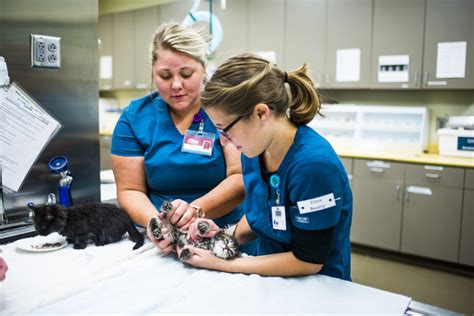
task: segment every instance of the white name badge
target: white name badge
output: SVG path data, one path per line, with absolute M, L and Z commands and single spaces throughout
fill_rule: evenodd
M 335 199 L 333 193 L 331 193 L 326 195 L 315 198 L 297 202 L 300 214 L 304 214 L 323 210 L 332 207 L 336 205 Z
M 214 144 L 215 134 L 211 133 L 201 132 L 191 130 L 187 130 L 184 135 L 183 140 L 181 151 L 186 152 L 204 155 L 211 156 L 212 154 Z
M 272 223 L 273 229 L 282 230 L 286 230 L 286 222 L 285 207 L 283 206 L 274 206 L 271 208 L 272 212 Z

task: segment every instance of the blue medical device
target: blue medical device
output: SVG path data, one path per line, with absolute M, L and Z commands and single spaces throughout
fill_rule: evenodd
M 73 178 L 71 173 L 68 168 L 68 159 L 64 156 L 56 156 L 51 159 L 48 164 L 48 167 L 51 172 L 60 175 L 59 185 L 58 189 L 59 197 L 59 203 L 65 207 L 69 207 L 72 203 L 71 190 L 71 185 Z

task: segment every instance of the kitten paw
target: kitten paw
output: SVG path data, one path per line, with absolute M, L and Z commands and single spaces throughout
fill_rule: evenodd
M 149 227 L 149 228 L 153 236 L 156 240 L 160 241 L 164 239 L 164 237 L 162 233 L 162 222 L 157 218 L 153 218 L 150 220 Z
M 171 202 L 169 201 L 165 201 L 161 206 L 161 211 L 166 213 L 172 210 L 173 208 L 173 206 Z
M 197 223 L 197 227 L 200 234 L 205 234 L 211 231 L 211 226 L 208 222 L 204 221 L 200 221 Z
M 186 262 L 191 258 L 193 254 L 191 250 L 192 249 L 187 248 L 183 248 L 178 257 L 180 261 Z

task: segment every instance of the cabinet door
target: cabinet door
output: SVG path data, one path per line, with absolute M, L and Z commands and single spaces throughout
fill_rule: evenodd
M 326 0 L 288 0 L 286 8 L 285 49 L 285 61 L 284 66 L 287 72 L 298 68 L 305 62 L 309 65 L 310 74 L 316 87 L 321 86 L 323 73 L 324 73 L 325 55 L 326 15 Z
M 474 266 L 474 205 L 474 190 L 469 190 L 465 189 L 464 194 L 463 213 L 462 218 L 461 239 L 460 248 L 459 263 Z
M 355 177 L 353 180 L 353 216 L 351 231 L 351 241 L 357 243 L 396 251 L 400 251 L 400 241 L 402 214 L 402 208 L 403 200 L 402 193 L 403 181 L 385 181 L 381 179 L 372 179 Z
M 134 72 L 135 62 L 134 17 L 134 12 L 132 11 L 114 14 L 113 19 L 113 79 L 113 89 L 127 89 L 134 88 Z
M 427 0 L 426 9 L 425 39 L 424 44 L 424 61 L 423 66 L 424 72 L 423 87 L 431 89 L 450 89 L 454 88 L 465 89 L 470 89 L 474 88 L 474 44 L 473 40 L 474 28 L 474 1 L 470 0 Z M 439 43 L 451 43 L 453 42 L 466 42 L 467 47 L 466 58 L 466 66 L 464 78 L 449 78 L 449 75 L 439 77 L 436 72 L 441 70 L 437 68 L 437 59 L 439 52 Z M 444 65 L 457 61 L 458 57 L 454 57 L 449 60 L 442 63 Z
M 100 68 L 99 75 L 99 90 L 112 90 L 113 65 L 112 67 L 113 55 L 113 15 L 106 15 L 100 16 L 99 23 L 99 38 L 100 42 L 99 55 L 100 60 L 99 61 Z
M 162 22 L 174 21 L 180 23 L 185 19 L 191 9 L 193 5 L 194 0 L 180 0 L 182 1 L 177 1 L 160 5 L 159 16 L 159 20 Z M 201 3 L 201 8 L 203 5 Z
M 372 17 L 372 0 L 331 0 L 327 2 L 328 7 L 327 22 L 327 35 L 326 68 L 327 76 L 325 79 L 324 87 L 337 88 L 368 88 L 370 84 L 370 69 Z M 357 67 L 357 50 L 360 54 L 360 67 Z
M 260 53 L 264 52 L 268 59 L 273 59 L 269 56 L 275 57 L 275 62 L 279 65 L 283 62 L 284 42 L 283 38 L 284 34 L 284 0 L 266 0 L 252 1 L 249 1 L 248 19 L 249 39 L 249 51 L 255 53 Z
M 225 10 L 221 8 L 218 1 L 214 2 L 214 13 L 221 23 L 224 35 L 221 43 L 214 55 L 214 60 L 211 61 L 216 67 L 229 58 L 235 55 L 246 52 L 248 48 L 248 0 L 233 0 L 231 1 L 227 1 Z
M 151 7 L 134 11 L 135 29 L 134 27 L 135 51 L 135 57 L 134 66 L 135 70 L 134 74 L 135 88 L 140 89 L 150 89 L 151 85 L 151 52 L 150 50 L 153 36 L 159 24 L 158 17 L 158 7 Z
M 422 60 L 424 25 L 425 0 L 374 0 L 374 11 L 373 32 L 371 74 L 371 87 L 380 88 L 420 88 L 422 65 Z
M 407 253 L 432 258 L 454 262 L 458 262 L 459 241 L 461 221 L 461 213 L 463 189 L 439 187 L 416 187 L 416 190 L 411 190 L 412 186 L 406 183 L 405 201 L 404 206 L 401 251 Z

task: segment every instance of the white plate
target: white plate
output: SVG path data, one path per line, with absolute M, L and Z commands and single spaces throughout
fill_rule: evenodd
M 58 233 L 54 233 L 47 236 L 38 236 L 30 238 L 26 238 L 18 241 L 16 243 L 17 248 L 27 251 L 34 252 L 45 252 L 57 250 L 66 247 L 68 244 L 65 237 L 58 234 Z

